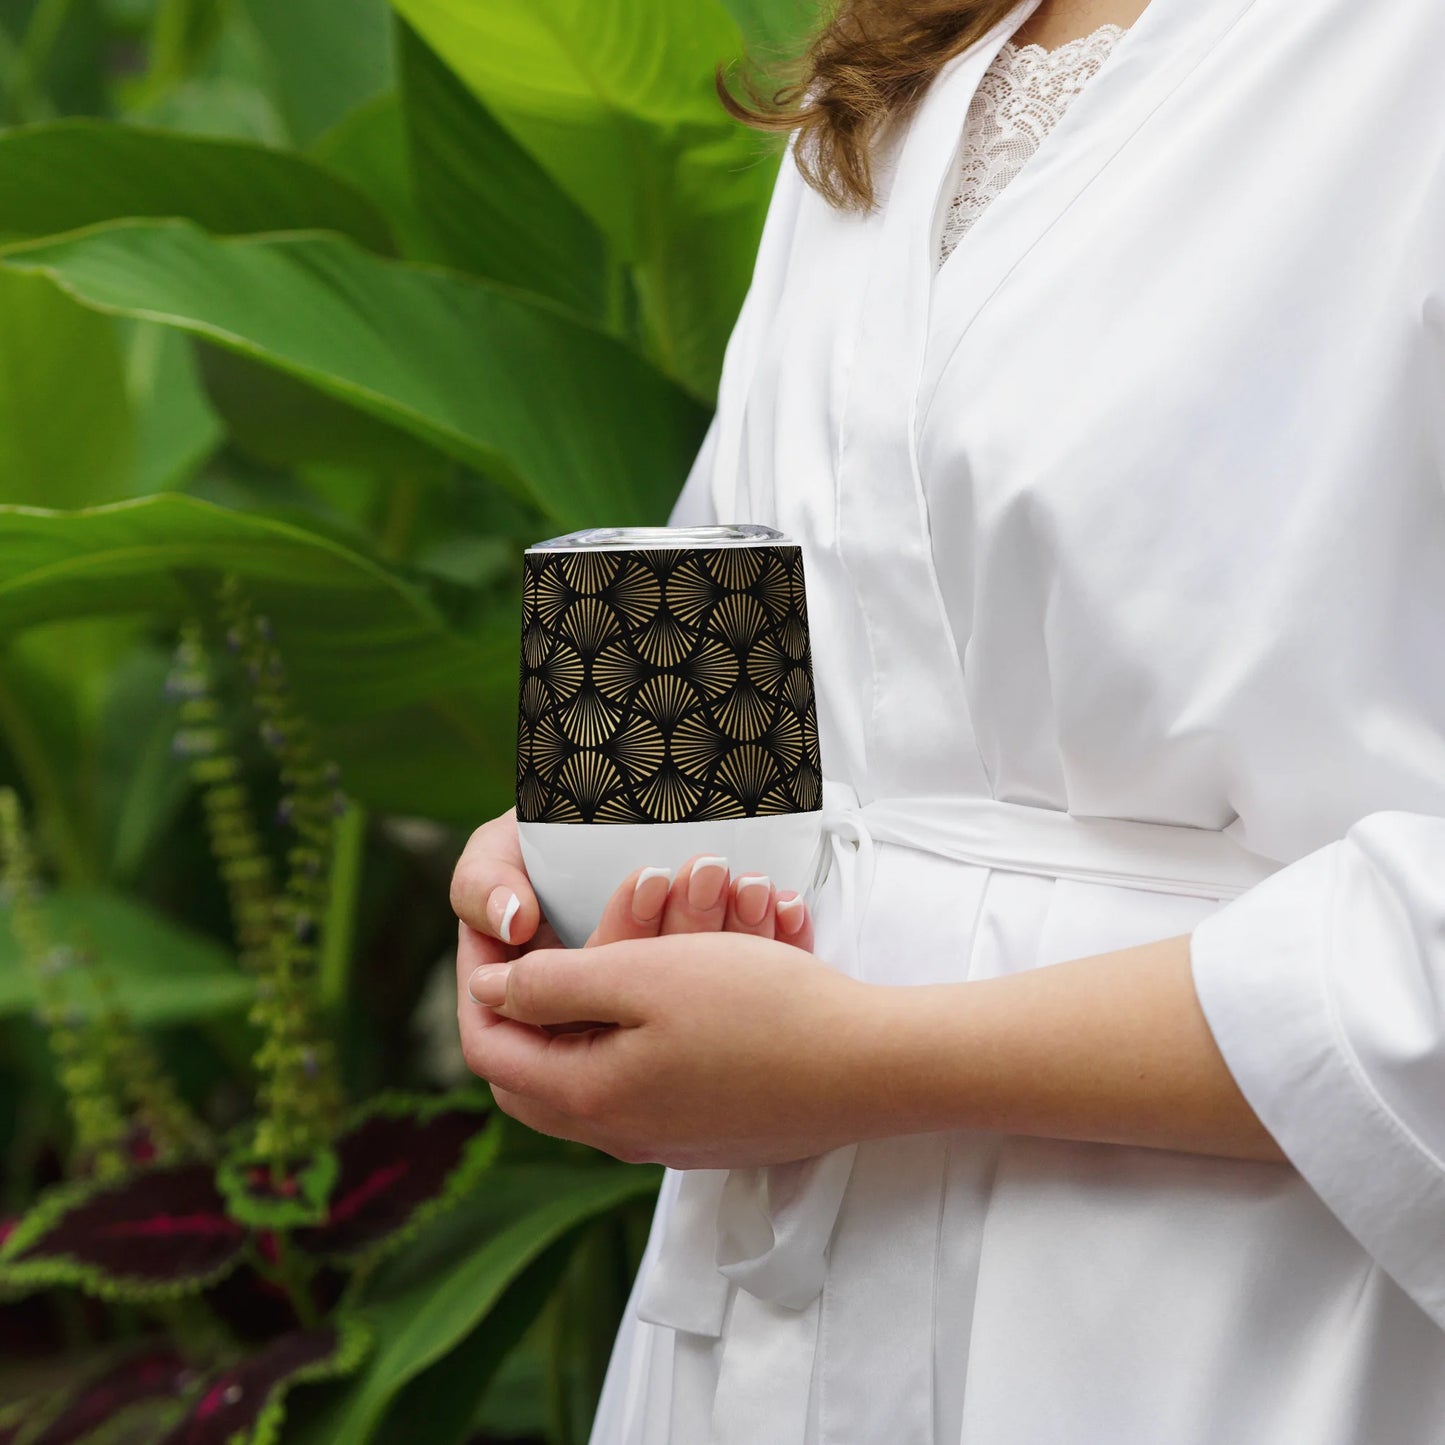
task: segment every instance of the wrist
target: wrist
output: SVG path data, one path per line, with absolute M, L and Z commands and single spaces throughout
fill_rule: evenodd
M 846 1031 L 848 1038 L 834 1072 L 846 1083 L 838 1096 L 851 1099 L 859 1139 L 928 1132 L 969 1126 L 965 1114 L 965 1086 L 961 1065 L 967 1049 L 966 984 L 898 985 L 874 984 L 845 979 L 850 1010 L 859 1023 Z

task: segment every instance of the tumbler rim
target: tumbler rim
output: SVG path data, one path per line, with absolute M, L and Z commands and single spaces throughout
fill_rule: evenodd
M 527 553 L 559 551 L 665 549 L 669 547 L 695 548 L 786 544 L 790 540 L 784 532 L 762 525 L 737 523 L 676 527 L 654 526 L 602 527 L 583 529 L 541 541 L 526 548 Z

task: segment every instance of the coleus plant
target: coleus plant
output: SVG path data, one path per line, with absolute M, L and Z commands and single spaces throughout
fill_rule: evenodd
M 60 1387 L 0 1412 L 0 1445 L 79 1445 L 119 1440 L 184 1445 L 265 1445 L 281 1433 L 287 1392 L 298 1383 L 344 1376 L 361 1366 L 370 1342 L 352 1302 L 370 1270 L 437 1213 L 475 1188 L 495 1153 L 496 1136 L 481 1095 L 381 1096 L 347 1107 L 317 988 L 317 961 L 328 907 L 335 825 L 347 806 L 338 769 L 321 756 L 307 722 L 294 705 L 272 625 L 254 610 L 235 576 L 226 576 L 217 590 L 210 628 L 225 644 L 212 643 L 199 616 L 184 624 L 167 685 L 180 713 L 175 740 L 204 802 L 210 845 L 227 891 L 240 963 L 255 977 L 256 1109 L 246 1125 L 218 1137 L 183 1101 L 146 1036 L 130 1024 L 96 950 L 51 936 L 38 865 L 16 795 L 0 789 L 0 886 L 12 929 L 30 970 L 73 1127 L 66 1177 L 0 1230 L 0 1298 L 72 1288 L 143 1324 L 126 1344 Z M 282 794 L 276 818 L 289 837 L 283 869 L 268 855 L 219 694 L 222 650 L 243 680 L 260 737 L 276 762 Z

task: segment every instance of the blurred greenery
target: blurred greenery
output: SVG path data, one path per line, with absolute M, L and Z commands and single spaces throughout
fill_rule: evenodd
M 457 1082 L 447 881 L 468 830 L 512 805 L 521 549 L 574 526 L 664 523 L 707 424 L 729 331 L 747 285 L 781 146 L 731 123 L 714 95 L 714 67 L 792 54 L 816 20 L 812 0 L 121 0 L 0 0 L 0 784 L 19 794 L 38 854 L 43 928 L 105 962 L 112 1002 L 77 993 L 70 1028 L 116 1004 L 156 1047 L 187 1106 L 217 1131 L 238 1121 L 254 1086 L 256 980 L 244 968 L 203 793 L 177 742 L 177 702 L 165 690 L 180 627 L 193 617 L 215 637 L 217 582 L 236 578 L 273 629 L 295 700 L 350 799 L 328 878 L 321 999 L 350 1099 Z M 421 1227 L 337 1306 L 358 1343 L 288 1397 L 283 1441 L 584 1440 L 646 1228 L 658 1176 L 506 1124 L 498 1155 L 468 1196 Z M 64 1174 L 75 1142 L 34 973 L 12 899 L 0 899 L 0 1208 L 21 1215 Z M 159 1327 L 181 1345 L 187 1332 L 138 1306 L 104 1307 L 57 1287 L 0 1308 L 0 1406 L 38 1390 L 79 1389 L 104 1351 Z M 255 741 L 240 750 L 265 849 L 281 860 L 280 785 Z M 127 1439 L 161 1438 L 173 1418 L 133 1415 Z M 239 736 L 246 698 L 222 703 Z

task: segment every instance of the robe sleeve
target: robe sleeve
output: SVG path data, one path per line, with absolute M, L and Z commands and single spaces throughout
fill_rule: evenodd
M 1438 1325 L 1445 1329 L 1445 818 L 1435 812 L 1388 810 L 1363 815 L 1338 839 L 1289 864 L 1197 923 L 1191 938 L 1192 975 L 1203 1011 L 1231 1072 L 1249 1103 L 1308 1184 L 1371 1256 Z M 1430 454 L 1428 465 L 1445 490 L 1445 281 L 1438 254 L 1439 226 L 1421 226 L 1421 257 L 1427 275 L 1420 401 Z M 1442 720 L 1421 715 L 1417 734 L 1427 744 L 1422 769 L 1445 751 Z M 1421 669 L 1445 668 L 1445 651 L 1418 659 Z M 1444 169 L 1432 211 L 1445 222 Z
M 1203 1011 L 1229 1068 L 1245 1097 L 1300 1174 L 1373 1258 L 1427 1314 L 1445 1329 L 1445 817 L 1383 810 L 1361 818 L 1340 838 L 1282 869 L 1197 923 L 1190 940 L 1193 977 Z

